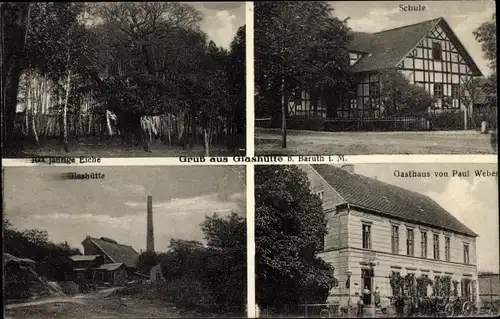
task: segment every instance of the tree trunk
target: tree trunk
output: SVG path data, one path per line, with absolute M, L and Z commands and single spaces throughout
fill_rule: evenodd
M 468 128 L 468 114 L 467 110 L 468 112 L 468 108 L 465 104 L 464 107 L 464 130 L 467 130 Z
M 281 122 L 282 130 L 282 148 L 286 148 L 287 146 L 287 140 L 286 121 L 287 99 L 286 100 L 285 92 L 285 80 L 283 75 L 282 82 L 282 113 L 282 124 Z
M 4 122 L 2 126 L 3 130 L 3 142 L 4 154 L 8 154 L 13 153 L 16 147 L 14 130 L 14 126 L 20 77 L 22 71 L 21 62 L 24 51 L 26 39 L 27 22 L 29 18 L 29 13 L 30 3 L 4 3 L 0 6 L 1 24 L 0 30 L 2 43 L 1 50 L 2 56 L 1 60 L 2 68 L 2 93 L 2 119 Z
M 32 79 L 34 80 L 32 84 L 34 85 L 30 84 L 29 89 L 29 96 L 31 107 L 31 121 L 33 133 L 37 147 L 41 146 L 40 145 L 38 134 L 36 127 L 36 123 L 35 118 L 36 114 L 35 110 L 37 99 L 37 94 L 36 90 L 38 85 L 38 81 L 36 81 L 36 74 Z
M 76 142 L 78 139 L 78 132 L 80 116 L 81 105 L 79 104 L 77 105 L 75 105 L 75 109 L 73 123 L 73 137 Z
M 67 76 L 66 89 L 64 106 L 63 111 L 63 144 L 65 152 L 69 152 L 68 141 L 68 117 L 67 119 L 68 104 L 70 89 L 71 70 L 69 69 L 68 68 Z M 68 61 L 69 59 L 69 54 L 68 56 Z
M 172 138 L 171 134 L 172 130 L 172 120 L 171 115 L 172 114 L 168 113 L 167 124 L 168 138 L 169 146 L 173 145 L 172 144 L 171 138 Z
M 30 136 L 29 135 L 29 114 L 28 101 L 26 98 L 25 103 L 25 132 L 24 132 L 26 137 Z M 27 87 L 28 89 L 28 86 Z
M 188 128 L 188 141 L 189 149 L 192 149 L 193 147 L 194 142 L 193 140 L 195 137 L 196 133 L 194 127 L 193 114 L 192 110 L 189 115 Z
M 88 124 L 87 137 L 90 137 L 91 136 L 92 128 L 92 124 L 93 124 L 92 122 L 93 118 L 92 114 L 93 114 L 92 112 L 88 112 Z
M 205 156 L 208 157 L 210 156 L 210 150 L 209 135 L 206 128 L 204 128 L 203 131 L 205 146 Z

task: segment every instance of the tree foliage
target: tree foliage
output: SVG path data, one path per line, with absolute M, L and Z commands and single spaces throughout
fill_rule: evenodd
M 155 252 L 151 252 L 145 251 L 147 252 L 142 252 L 138 257 L 137 263 L 137 267 L 138 271 L 143 273 L 144 274 L 149 274 L 150 270 L 155 266 L 157 265 L 159 261 L 159 257 L 157 253 Z
M 44 275 L 50 280 L 63 281 L 68 279 L 72 274 L 71 262 L 69 256 L 81 254 L 79 250 L 71 247 L 66 243 L 55 244 L 48 240 L 48 234 L 46 230 L 34 229 L 29 229 L 21 231 L 14 228 L 8 220 L 4 220 L 4 252 L 9 253 L 17 257 L 31 259 L 37 263 L 37 269 L 40 275 Z
M 206 245 L 196 241 L 191 241 L 172 239 L 169 250 L 160 258 L 164 277 L 167 281 L 167 286 L 173 285 L 175 291 L 171 291 L 173 302 L 180 306 L 193 307 L 191 306 L 203 307 L 219 311 L 239 312 L 244 309 L 246 300 L 246 220 L 233 213 L 229 216 L 221 217 L 215 214 L 211 217 L 207 217 L 201 226 L 205 235 Z
M 235 37 L 231 43 L 229 57 L 227 65 L 227 72 L 229 87 L 229 96 L 231 97 L 229 109 L 232 110 L 232 122 L 234 123 L 237 136 L 242 136 L 242 140 L 234 142 L 237 144 L 244 145 L 246 144 L 244 139 L 245 135 L 246 119 L 246 58 L 246 25 L 239 28 Z
M 329 291 L 337 282 L 333 276 L 334 268 L 316 255 L 322 248 L 323 239 L 327 232 L 325 215 L 322 209 L 321 201 L 317 195 L 311 194 L 307 177 L 297 166 L 257 166 L 255 177 L 255 230 L 256 252 L 256 292 L 257 304 L 262 307 L 280 308 L 287 304 L 314 303 L 320 303 L 325 301 Z
M 473 35 L 474 35 L 476 39 L 481 45 L 484 56 L 490 63 L 490 67 L 494 70 L 496 69 L 497 51 L 496 26 L 496 11 L 492 16 L 491 20 L 483 23 L 483 24 L 473 31 Z
M 350 39 L 346 22 L 335 18 L 332 14 L 333 10 L 327 2 L 321 1 L 308 2 L 304 1 L 291 2 L 264 1 L 255 3 L 254 11 L 255 27 L 255 83 L 258 94 L 262 96 L 265 103 L 264 108 L 270 109 L 271 113 L 279 112 L 281 95 L 285 94 L 288 98 L 292 96 L 297 88 L 305 89 L 322 97 L 329 103 L 333 103 L 332 92 L 348 92 L 351 86 L 351 79 L 348 54 L 346 47 Z M 282 86 L 284 81 L 284 91 Z
M 491 68 L 492 72 L 483 82 L 480 86 L 486 96 L 486 105 L 488 114 L 491 120 L 495 121 L 497 117 L 497 74 L 496 70 L 497 50 L 496 27 L 496 11 L 493 15 L 491 20 L 483 23 L 483 24 L 473 31 L 473 33 L 476 39 L 481 45 L 484 56 L 489 62 L 489 67 Z
M 4 37 L 5 51 L 1 64 L 10 67 L 9 76 L 3 78 L 4 89 L 8 90 L 9 103 L 5 105 L 6 122 L 12 132 L 17 102 L 16 97 L 21 75 L 26 72 L 35 72 L 52 80 L 55 84 L 52 94 L 55 100 L 49 103 L 56 113 L 62 113 L 62 104 L 65 110 L 80 114 L 84 100 L 93 100 L 91 111 L 95 113 L 103 113 L 104 108 L 119 112 L 127 112 L 138 116 L 173 113 L 183 120 L 187 113 L 188 138 L 194 137 L 194 126 L 203 127 L 211 134 L 211 129 L 217 125 L 236 125 L 238 129 L 227 130 L 244 136 L 244 111 L 245 107 L 244 78 L 244 27 L 240 28 L 229 51 L 207 40 L 207 35 L 199 29 L 203 15 L 189 4 L 172 2 L 164 3 L 135 2 L 131 3 L 62 3 L 48 2 L 30 4 L 12 3 L 2 6 L 3 27 L 16 36 Z M 61 103 L 60 97 L 68 94 L 68 103 Z
M 433 107 L 435 101 L 424 88 L 411 84 L 409 80 L 399 71 L 395 69 L 386 69 L 379 72 L 380 82 L 380 95 L 382 99 L 385 115 L 389 116 L 414 115 L 421 115 L 426 113 L 429 107 Z

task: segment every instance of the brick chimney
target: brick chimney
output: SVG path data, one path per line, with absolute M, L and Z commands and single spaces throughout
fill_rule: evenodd
M 152 197 L 150 194 L 147 198 L 147 244 L 146 251 L 149 252 L 154 252 L 154 241 L 153 222 L 153 216 L 152 201 Z
M 341 168 L 347 171 L 347 172 L 354 173 L 354 165 L 352 164 L 344 164 L 346 165 L 342 165 Z

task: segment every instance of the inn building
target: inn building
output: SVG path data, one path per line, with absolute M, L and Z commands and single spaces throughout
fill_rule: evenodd
M 438 204 L 427 196 L 354 173 L 353 165 L 347 165 L 341 168 L 324 164 L 315 165 L 299 165 L 306 172 L 311 186 L 311 191 L 321 198 L 326 215 L 328 232 L 324 239 L 323 250 L 319 256 L 335 267 L 335 276 L 340 284 L 331 290 L 328 299 L 328 303 L 339 303 L 342 307 L 357 300 L 356 293 L 360 293 L 366 287 L 373 292 L 378 285 L 382 297 L 389 297 L 393 295 L 389 277 L 395 272 L 403 276 L 414 273 L 416 277 L 425 276 L 433 280 L 442 276 L 450 276 L 453 281 L 459 281 L 458 294 L 472 301 L 478 301 L 478 275 L 476 263 L 476 234 L 464 225 Z M 428 286 L 427 294 L 432 295 L 432 286 Z M 370 297 L 365 302 L 372 305 L 373 301 Z
M 472 79 L 482 74 L 474 61 L 444 18 L 439 18 L 375 33 L 351 32 L 352 40 L 347 48 L 351 67 L 355 75 L 355 92 L 348 102 L 333 110 L 329 109 L 332 101 L 323 101 L 318 97 L 311 96 L 308 92 L 299 90 L 289 103 L 288 112 L 289 117 L 344 118 L 354 118 L 361 119 L 365 118 L 380 119 L 389 116 L 386 112 L 381 94 L 381 82 L 379 75 L 382 70 L 389 69 L 398 69 L 412 84 L 422 87 L 434 97 L 436 101 L 434 105 L 428 109 L 429 113 L 437 113 L 457 111 L 471 115 L 473 111 L 473 92 Z

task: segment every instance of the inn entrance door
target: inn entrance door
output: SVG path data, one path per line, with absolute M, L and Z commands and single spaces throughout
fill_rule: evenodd
M 374 273 L 373 269 L 362 269 L 361 280 L 363 287 L 362 285 L 362 290 L 361 292 L 363 296 L 363 299 L 364 305 L 371 305 L 372 303 L 373 287 L 373 281 Z M 369 289 L 369 293 L 365 295 L 365 289 Z

